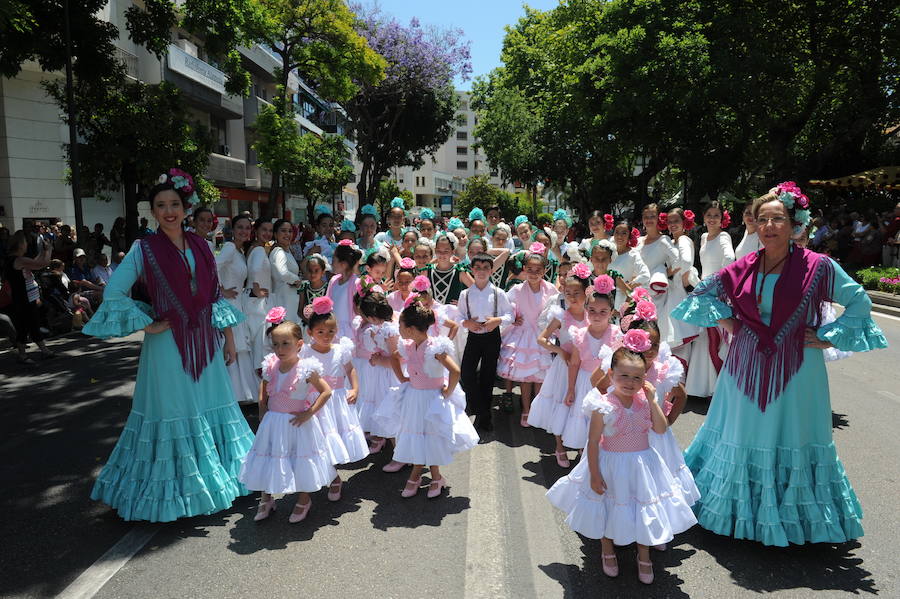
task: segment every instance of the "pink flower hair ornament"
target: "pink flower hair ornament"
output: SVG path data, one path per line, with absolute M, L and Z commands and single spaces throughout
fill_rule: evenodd
M 731 216 L 728 210 L 723 210 L 722 214 L 721 223 L 721 227 L 723 230 L 728 228 L 731 223 Z
M 307 304 L 303 309 L 303 315 L 304 319 L 308 321 L 313 315 L 314 314 L 314 310 L 312 304 Z
M 281 306 L 276 306 L 269 310 L 266 316 L 266 322 L 273 324 L 279 324 L 283 322 L 285 318 L 286 314 L 286 309 Z
M 415 302 L 420 300 L 421 297 L 419 293 L 413 292 L 404 300 L 404 309 L 409 307 Z
M 636 228 L 632 228 L 630 234 L 627 246 L 633 248 L 637 246 L 639 239 L 640 235 L 640 231 Z
M 330 313 L 333 309 L 334 303 L 332 299 L 326 296 L 314 298 L 311 304 L 313 310 L 315 314 L 322 315 Z
M 349 239 L 343 239 L 338 242 L 339 247 L 340 246 L 348 246 L 352 247 L 355 245 L 353 241 Z
M 602 274 L 604 275 L 598 275 L 594 280 L 593 284 L 594 290 L 598 293 L 606 295 L 610 293 L 614 289 L 615 285 L 614 280 L 608 275 Z
M 641 300 L 636 303 L 635 312 L 636 317 L 642 320 L 650 320 L 654 321 L 657 320 L 657 312 L 655 304 L 651 301 L 645 300 Z
M 623 346 L 635 353 L 642 353 L 648 351 L 652 345 L 649 332 L 641 329 L 631 329 L 625 333 L 623 340 Z
M 413 269 L 417 266 L 414 260 L 408 257 L 406 257 L 401 259 L 398 266 L 402 269 Z
M 543 255 L 546 250 L 546 246 L 539 242 L 533 242 L 529 247 L 529 251 L 530 253 Z
M 604 218 L 604 228 L 606 232 L 613 230 L 615 225 L 614 219 L 613 215 L 609 214 L 605 214 L 603 218 Z
M 659 231 L 668 231 L 668 214 L 665 212 L 659 212 L 658 217 L 657 226 Z
M 592 271 L 590 266 L 586 263 L 580 262 L 573 266 L 570 271 L 570 276 L 572 276 L 582 280 L 588 279 L 591 275 Z
M 693 211 L 689 210 L 684 210 L 683 215 L 684 215 L 683 222 L 683 227 L 686 232 L 692 230 L 695 225 L 695 215 Z
M 650 300 L 651 298 L 650 292 L 646 289 L 642 287 L 636 287 L 632 292 L 632 298 L 637 302 L 644 300 Z
M 427 276 L 422 275 L 418 275 L 412 282 L 412 286 L 415 291 L 422 292 L 429 290 L 431 287 L 431 283 Z

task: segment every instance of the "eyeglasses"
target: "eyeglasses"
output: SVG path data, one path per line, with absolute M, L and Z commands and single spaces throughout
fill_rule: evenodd
M 761 228 L 771 222 L 774 226 L 778 227 L 782 226 L 786 224 L 788 219 L 782 216 L 770 217 L 772 218 L 759 217 L 755 219 L 756 225 Z

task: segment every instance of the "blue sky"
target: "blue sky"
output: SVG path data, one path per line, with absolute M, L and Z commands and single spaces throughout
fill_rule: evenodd
M 432 24 L 448 27 L 458 27 L 463 29 L 471 43 L 473 77 L 487 74 L 494 68 L 500 65 L 500 53 L 505 32 L 503 26 L 514 24 L 524 13 L 523 4 L 542 10 L 551 9 L 558 5 L 559 0 L 474 0 L 376 0 L 363 0 L 364 5 L 378 4 L 384 12 L 396 16 L 402 23 L 408 23 L 411 17 L 418 17 L 423 24 Z M 458 89 L 470 90 L 472 81 L 464 82 L 458 80 L 456 84 Z

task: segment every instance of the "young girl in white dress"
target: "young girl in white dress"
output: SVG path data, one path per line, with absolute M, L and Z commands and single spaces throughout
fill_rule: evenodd
M 236 310 L 243 311 L 245 299 L 247 295 L 246 283 L 248 270 L 245 247 L 249 243 L 252 232 L 252 222 L 249 216 L 239 215 L 232 219 L 233 241 L 225 242 L 220 251 L 215 257 L 222 295 Z M 250 331 L 248 327 L 248 320 L 244 321 L 232 327 L 236 354 L 235 361 L 227 366 L 235 399 L 240 404 L 254 404 L 258 398 L 259 381 L 254 372 L 258 364 L 253 362 L 251 358 Z
M 308 329 L 312 342 L 304 346 L 301 352 L 301 358 L 316 358 L 323 366 L 323 377 L 332 389 L 332 397 L 321 413 L 321 422 L 327 438 L 330 454 L 335 465 L 356 462 L 368 456 L 368 446 L 355 407 L 359 392 L 359 380 L 353 364 L 353 341 L 342 337 L 338 343 L 334 343 L 337 332 L 337 322 L 332 311 L 333 303 L 328 297 L 316 298 L 308 308 Z M 341 498 L 342 481 L 337 474 L 329 487 L 328 498 L 331 502 Z
M 552 504 L 567 513 L 566 523 L 575 531 L 589 538 L 601 539 L 603 572 L 613 578 L 620 572 L 614 546 L 637 543 L 637 568 L 639 581 L 649 585 L 654 579 L 649 547 L 670 542 L 675 535 L 688 529 L 697 522 L 678 484 L 671 474 L 657 451 L 650 446 L 649 430 L 662 435 L 668 427 L 666 418 L 656 401 L 654 386 L 645 380 L 646 360 L 641 353 L 650 347 L 649 335 L 644 331 L 635 330 L 627 333 L 620 348 L 612 356 L 612 391 L 604 394 L 594 389 L 585 399 L 584 408 L 590 419 L 587 459 L 580 462 L 570 474 L 557 481 L 546 495 Z
M 296 321 L 300 318 L 298 289 L 301 283 L 300 268 L 290 249 L 294 234 L 293 226 L 289 220 L 279 219 L 273 225 L 275 243 L 269 254 L 269 259 L 272 272 L 272 294 L 276 305 L 282 306 L 286 309 L 289 319 Z
M 422 483 L 422 472 L 427 465 L 430 469 L 431 480 L 427 494 L 428 498 L 437 498 L 448 484 L 440 471 L 440 466 L 449 465 L 457 453 L 468 450 L 477 445 L 479 437 L 465 412 L 465 397 L 459 386 L 460 369 L 451 356 L 454 344 L 445 337 L 432 337 L 427 333 L 434 321 L 434 313 L 416 300 L 400 314 L 400 329 L 403 339 L 398 346 L 398 354 L 391 359 L 394 372 L 402 385 L 393 392 L 400 394 L 400 425 L 394 452 L 394 460 L 413 464 L 412 472 L 401 495 L 408 498 L 417 494 Z M 400 361 L 400 354 L 405 359 L 406 374 Z
M 247 258 L 247 283 L 248 293 L 244 298 L 244 311 L 247 317 L 248 332 L 250 337 L 251 363 L 258 380 L 259 365 L 270 350 L 268 342 L 266 317 L 269 311 L 274 305 L 272 295 L 271 267 L 268 257 L 269 243 L 272 238 L 272 222 L 259 218 L 254 224 L 255 237 Z
M 652 295 L 652 300 L 660 313 L 664 313 L 669 285 L 669 272 L 678 267 L 679 259 L 679 253 L 668 236 L 663 233 L 667 228 L 667 213 L 660 214 L 657 204 L 653 203 L 645 207 L 642 213 L 642 222 L 646 234 L 639 238 L 637 249 L 650 273 L 650 282 L 646 285 Z M 660 324 L 661 331 L 665 339 L 670 334 L 668 319 L 661 319 Z
M 668 315 L 687 295 L 687 288 L 694 286 L 700 282 L 693 267 L 695 252 L 694 242 L 687 234 L 694 226 L 694 212 L 677 207 L 668 212 L 667 221 L 668 230 L 673 239 L 673 243 L 678 253 L 678 259 L 672 268 L 671 283 L 666 294 L 665 307 L 659 313 L 660 319 L 666 321 L 668 334 L 663 340 L 674 350 L 689 343 L 700 334 L 700 328 L 677 319 L 673 319 Z M 689 356 L 689 348 L 685 347 L 682 353 L 686 360 Z
M 584 398 L 591 389 L 591 375 L 600 364 L 599 357 L 601 349 L 605 346 L 616 348 L 620 346 L 622 334 L 618 327 L 610 324 L 613 306 L 614 281 L 607 275 L 601 275 L 595 278 L 592 291 L 587 299 L 586 308 L 588 326 L 584 328 L 577 328 L 571 331 L 573 349 L 569 362 L 567 392 L 564 401 L 570 408 L 562 434 L 563 446 L 581 451 L 584 447 L 587 439 L 589 417 L 583 412 L 581 407 Z
M 572 406 L 566 404 L 565 400 L 568 381 L 568 364 L 574 348 L 572 341 L 572 332 L 576 329 L 587 327 L 585 304 L 586 300 L 586 291 L 590 284 L 590 268 L 585 264 L 576 264 L 571 270 L 564 286 L 564 297 L 565 307 L 558 304 L 551 307 L 547 314 L 547 324 L 538 337 L 538 343 L 555 356 L 539 391 L 532 404 L 528 420 L 529 425 L 543 429 L 555 436 L 556 442 L 555 456 L 559 466 L 566 469 L 570 466 L 562 436 Z M 559 340 L 558 345 L 549 340 L 555 336 Z
M 686 384 L 687 394 L 699 397 L 712 397 L 719 374 L 728 350 L 727 333 L 720 327 L 711 327 L 706 329 L 692 342 Z M 702 270 L 701 278 L 709 277 L 735 261 L 735 256 L 730 235 L 723 229 L 727 227 L 730 219 L 717 202 L 713 202 L 703 213 L 707 232 L 701 236 L 699 253 Z
M 638 230 L 630 227 L 627 221 L 621 221 L 616 224 L 613 233 L 613 240 L 616 245 L 616 254 L 613 258 L 609 268 L 621 274 L 621 278 L 616 280 L 615 310 L 619 311 L 620 307 L 628 298 L 635 287 L 648 285 L 650 281 L 650 273 L 639 252 L 635 249 L 638 243 L 639 237 Z
M 370 357 L 366 362 L 359 361 L 359 378 L 363 383 L 357 404 L 360 424 L 365 432 L 369 434 L 370 445 L 370 453 L 378 453 L 383 449 L 388 438 L 394 438 L 399 430 L 399 422 L 386 422 L 375 418 L 376 412 L 387 396 L 391 388 L 399 385 L 392 369 L 392 357 L 396 351 L 399 335 L 398 325 L 393 320 L 393 312 L 384 294 L 366 287 L 359 291 L 358 309 L 362 318 L 369 326 L 361 329 L 357 342 Z
M 394 278 L 395 284 L 395 290 L 391 292 L 387 295 L 388 302 L 395 314 L 395 319 L 398 319 L 400 313 L 404 308 L 404 304 L 411 292 L 411 285 L 418 269 L 415 260 L 411 258 L 402 258 L 398 263 L 398 269 Z
M 334 275 L 329 281 L 326 294 L 334 303 L 334 312 L 338 325 L 338 338 L 345 338 L 354 339 L 353 321 L 355 316 L 354 303 L 354 296 L 356 292 L 358 279 L 357 268 L 363 252 L 349 240 L 342 240 L 337 244 L 332 260 L 332 268 Z
M 289 519 L 292 524 L 306 519 L 311 505 L 310 493 L 315 492 L 327 485 L 336 475 L 317 414 L 321 411 L 331 397 L 332 391 L 322 375 L 322 364 L 316 359 L 300 359 L 299 352 L 302 345 L 302 330 L 298 324 L 286 320 L 272 326 L 269 332 L 274 353 L 268 354 L 262 363 L 262 381 L 259 398 L 260 424 L 253 444 L 241 468 L 239 479 L 248 489 L 262 491 L 255 521 L 266 519 L 275 508 L 273 494 L 300 493 Z M 284 318 L 284 308 L 276 307 L 272 319 Z

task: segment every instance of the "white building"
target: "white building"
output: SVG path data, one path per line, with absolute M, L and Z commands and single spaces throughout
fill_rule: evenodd
M 124 13 L 133 2 L 126 0 L 110 0 L 101 13 L 101 18 L 115 24 L 121 35 L 115 42 L 118 58 L 124 63 L 128 77 L 153 85 L 166 80 L 179 88 L 186 109 L 193 119 L 209 129 L 216 140 L 205 175 L 220 189 L 222 199 L 213 208 L 219 216 L 230 216 L 245 210 L 258 215 L 260 202 L 268 202 L 271 177 L 259 169 L 251 146 L 254 140 L 253 123 L 260 109 L 275 93 L 275 70 L 279 61 L 263 47 L 241 48 L 245 67 L 251 72 L 253 87 L 247 99 L 225 93 L 225 75 L 204 52 L 202 41 L 178 30 L 173 31 L 167 56 L 161 61 L 128 38 Z M 75 221 L 71 187 L 64 181 L 67 168 L 63 147 L 68 141 L 68 127 L 61 121 L 61 110 L 40 86 L 41 80 L 64 77 L 62 73 L 43 73 L 37 63 L 24 63 L 22 72 L 13 79 L 0 78 L 0 222 L 12 230 L 20 228 L 26 219 L 44 220 L 59 219 L 73 226 Z M 297 124 L 301 132 L 319 135 L 343 132 L 339 108 L 321 99 L 298 78 L 292 75 L 289 85 L 297 111 Z M 108 231 L 116 217 L 124 216 L 123 198 L 120 192 L 109 201 L 91 197 L 82 198 L 83 223 L 91 229 L 95 223 L 103 223 Z M 305 198 L 287 195 L 284 207 L 296 222 L 305 220 Z M 355 211 L 355 188 L 348 186 L 336 204 L 343 203 L 349 211 Z
M 448 140 L 430 157 L 426 157 L 424 166 L 419 169 L 407 167 L 393 169 L 390 176 L 397 184 L 399 188 L 408 190 L 414 194 L 417 205 L 431 208 L 440 213 L 450 214 L 453 210 L 452 199 L 465 189 L 467 179 L 476 175 L 488 175 L 490 182 L 498 188 L 513 192 L 521 188 L 510 185 L 504 185 L 499 172 L 490 168 L 483 150 L 475 147 L 477 140 L 474 135 L 474 130 L 477 123 L 477 114 L 471 109 L 471 92 L 457 91 L 459 103 L 453 132 Z

